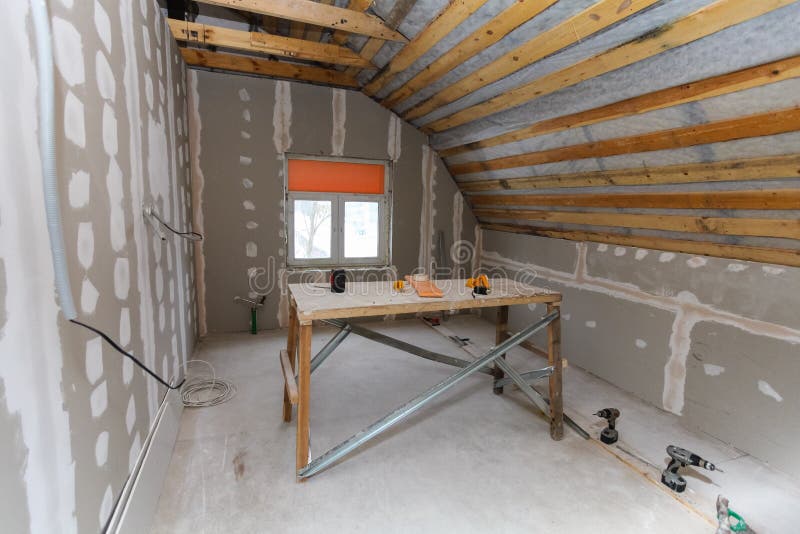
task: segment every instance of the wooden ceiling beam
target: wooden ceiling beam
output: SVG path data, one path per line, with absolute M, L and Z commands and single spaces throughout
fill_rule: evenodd
M 597 32 L 655 3 L 656 0 L 635 0 L 622 4 L 617 0 L 600 0 L 595 4 L 534 37 L 530 40 L 440 91 L 434 95 L 404 112 L 403 117 L 409 121 L 423 116 L 442 106 L 452 102 L 534 63 L 545 57 L 587 38 Z
M 750 210 L 800 210 L 800 189 L 776 189 L 772 190 L 702 191 L 651 193 L 575 194 L 529 195 L 473 195 L 467 197 L 471 206 L 541 206 L 648 209 L 717 209 Z
M 395 29 L 402 22 L 412 7 L 414 6 L 415 0 L 398 0 L 385 20 L 386 25 Z M 359 52 L 362 57 L 372 62 L 374 58 L 383 46 L 386 41 L 378 38 L 370 38 L 364 45 Z M 346 71 L 353 76 L 357 76 L 361 70 L 352 67 Z
M 772 264 L 800 267 L 800 251 L 767 247 L 756 247 L 741 245 L 731 245 L 705 241 L 697 241 L 655 237 L 626 235 L 611 233 L 570 230 L 560 230 L 521 225 L 481 224 L 481 229 L 490 230 L 585 242 L 585 241 L 697 255 L 717 257 Z
M 372 96 L 395 74 L 406 69 L 431 48 L 484 4 L 488 0 L 451 0 L 450 4 L 444 9 L 404 47 L 400 50 L 375 78 L 362 89 L 365 94 Z
M 568 146 L 498 158 L 486 161 L 476 161 L 448 166 L 451 173 L 457 175 L 538 165 L 548 163 L 589 158 L 600 158 L 618 155 L 688 147 L 705 144 L 778 134 L 800 130 L 800 108 L 796 107 L 766 112 L 748 116 L 630 136 Z
M 542 135 L 652 111 L 765 85 L 792 78 L 800 77 L 800 55 L 693 82 L 682 84 L 592 109 L 541 121 L 526 127 L 493 137 L 439 151 L 441 157 L 451 157 L 455 155 L 481 149 L 519 141 Z
M 178 40 L 230 48 L 296 59 L 302 59 L 349 66 L 356 65 L 363 66 L 366 62 L 356 54 L 347 48 L 336 45 L 319 43 L 264 33 L 243 31 L 173 19 L 167 19 L 174 37 Z
M 491 219 L 526 220 L 554 223 L 593 226 L 630 228 L 691 233 L 800 239 L 800 219 L 744 218 L 691 216 L 681 215 L 662 215 L 568 211 L 525 210 L 521 209 L 473 209 L 473 213 L 479 220 Z
M 214 52 L 192 48 L 181 48 L 181 54 L 188 65 L 260 75 L 269 77 L 303 81 L 350 88 L 357 88 L 358 84 L 356 80 L 342 72 L 334 70 L 285 62 L 275 61 L 252 57 Z
M 718 1 L 672 23 L 660 26 L 628 42 L 566 68 L 549 74 L 453 114 L 425 125 L 423 132 L 440 132 L 518 106 L 531 100 L 626 66 L 697 40 L 793 3 L 797 0 L 768 0 L 757 2 L 750 0 L 718 0 Z M 414 117 L 403 116 L 408 120 L 421 116 L 414 110 Z
M 221 6 L 295 21 L 303 23 L 316 25 L 384 39 L 406 43 L 407 39 L 399 33 L 387 27 L 380 18 L 362 12 L 319 3 L 312 0 L 198 0 L 203 3 Z
M 708 163 L 682 164 L 658 167 L 585 172 L 517 178 L 457 182 L 459 189 L 466 194 L 489 191 L 526 190 L 564 188 L 676 184 L 683 183 L 764 180 L 786 178 L 800 178 L 800 154 L 720 161 Z

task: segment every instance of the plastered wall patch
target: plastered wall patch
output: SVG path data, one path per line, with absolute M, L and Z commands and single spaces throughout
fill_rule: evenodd
M 55 63 L 60 74 L 71 87 L 85 82 L 85 75 L 82 39 L 80 33 L 73 24 L 55 15 L 52 19 L 52 33 Z
M 725 371 L 724 367 L 718 365 L 706 363 L 707 364 L 703 364 L 704 373 L 709 376 L 719 376 Z
M 112 52 L 112 48 L 113 44 L 111 30 L 111 23 L 108 14 L 98 0 L 95 0 L 94 4 L 93 17 L 95 28 L 105 48 L 108 53 Z
M 346 91 L 342 89 L 332 89 L 332 126 L 331 145 L 332 147 L 331 154 L 335 156 L 342 156 L 344 153 L 344 148 L 346 133 Z
M 772 398 L 778 402 L 782 402 L 783 398 L 769 383 L 764 380 L 759 380 L 757 384 L 760 392 L 767 396 Z

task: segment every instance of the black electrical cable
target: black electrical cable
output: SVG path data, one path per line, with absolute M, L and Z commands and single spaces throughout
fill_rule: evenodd
M 139 367 L 160 383 L 169 389 L 174 390 L 180 389 L 186 380 L 184 378 L 179 384 L 172 386 L 151 370 L 133 355 L 127 352 L 121 347 L 111 338 L 106 334 L 96 328 L 81 322 L 75 319 L 70 319 L 70 322 L 81 326 L 95 333 L 101 337 L 116 350 L 126 357 L 130 359 Z
M 197 241 L 201 241 L 204 239 L 203 235 L 193 231 L 185 232 L 178 231 L 163 220 L 153 211 L 152 215 L 165 227 L 173 233 L 180 236 L 187 236 L 191 239 Z

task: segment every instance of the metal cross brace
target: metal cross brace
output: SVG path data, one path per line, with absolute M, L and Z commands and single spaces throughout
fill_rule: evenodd
M 516 371 L 503 361 L 500 356 L 549 324 L 559 316 L 557 308 L 535 323 L 518 333 L 511 336 L 496 346 L 483 356 L 463 367 L 456 373 L 406 403 L 323 454 L 298 471 L 298 477 L 305 478 L 312 476 L 415 412 L 468 377 L 492 362 L 497 362 L 510 378 L 546 415 L 549 411 L 545 402 Z

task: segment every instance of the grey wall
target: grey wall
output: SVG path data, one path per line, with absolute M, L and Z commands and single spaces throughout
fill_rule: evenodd
M 482 267 L 516 273 L 525 270 L 535 271 L 538 284 L 563 291 L 563 353 L 569 361 L 678 416 L 686 426 L 698 429 L 770 463 L 794 476 L 800 475 L 800 460 L 796 453 L 800 429 L 800 397 L 796 383 L 799 371 L 800 316 L 797 312 L 797 296 L 800 292 L 800 269 L 610 245 L 602 245 L 488 231 L 483 234 Z M 515 328 L 543 311 L 514 307 L 510 315 Z
M 50 1 L 56 62 L 57 163 L 69 275 L 79 319 L 103 330 L 161 374 L 175 377 L 195 343 L 192 251 L 182 239 L 157 240 L 142 218 L 142 202 L 153 203 L 160 214 L 177 227 L 186 227 L 191 213 L 188 168 L 184 65 L 154 0 Z M 56 297 L 44 208 L 37 125 L 35 50 L 28 2 L 8 2 L 0 26 L 5 39 L 0 65 L 6 76 L 0 110 L 0 310 L 0 484 L 2 527 L 5 532 L 98 532 L 107 521 L 145 441 L 164 390 L 93 334 L 62 319 Z
M 283 177 L 284 153 L 291 153 L 381 159 L 394 161 L 393 182 L 392 263 L 401 275 L 437 258 L 438 232 L 443 232 L 448 266 L 454 266 L 449 258 L 455 234 L 473 242 L 475 221 L 468 208 L 454 218 L 454 206 L 461 202 L 460 194 L 440 159 L 427 146 L 427 137 L 359 93 L 304 84 L 193 70 L 189 72 L 193 178 L 196 191 L 202 191 L 199 214 L 206 237 L 203 247 L 204 274 L 199 279 L 206 306 L 200 306 L 201 330 L 204 317 L 208 332 L 242 331 L 249 329 L 249 309 L 232 301 L 234 295 L 246 296 L 252 293 L 249 272 L 261 268 L 267 275 L 257 277 L 258 289 L 268 296 L 258 324 L 263 328 L 276 328 L 285 320 L 286 304 L 282 289 L 289 277 L 280 274 L 285 265 L 283 210 Z M 246 256 L 247 243 L 256 245 L 257 254 L 253 257 Z M 428 237 L 434 246 L 429 252 L 422 242 Z

